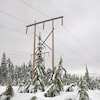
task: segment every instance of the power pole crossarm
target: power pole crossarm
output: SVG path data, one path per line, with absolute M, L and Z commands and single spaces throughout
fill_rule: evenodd
M 62 18 L 65 16 L 62 16 L 58 17 L 46 20 L 42 21 L 32 24 L 25 26 L 28 27 L 32 26 L 43 23 L 44 24 L 46 22 L 59 19 L 64 19 Z M 63 24 L 63 20 L 62 20 L 62 24 Z

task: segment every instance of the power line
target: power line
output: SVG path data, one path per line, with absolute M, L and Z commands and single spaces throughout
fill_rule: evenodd
M 15 19 L 26 24 L 28 24 L 28 21 L 22 19 L 18 17 L 8 13 L 2 10 L 0 10 L 0 14 L 1 13 L 5 15 Z M 1 27 L 11 30 L 18 32 L 18 31 L 19 30 L 12 29 L 8 27 L 1 25 L 0 24 Z M 41 29 L 43 28 L 38 27 Z M 21 34 L 22 32 L 19 31 Z
M 2 25 L 0 25 L 1 28 L 12 31 L 19 33 L 26 35 L 25 33 L 15 29 Z M 30 38 L 34 38 L 32 36 L 28 34 L 27 36 L 32 37 Z
M 21 2 L 32 9 L 39 13 L 47 18 L 50 18 L 50 16 L 49 16 L 43 12 L 36 8 L 26 2 L 22 0 L 19 1 Z M 62 23 L 63 25 L 63 20 Z M 56 21 L 56 23 L 57 23 L 57 22 Z
M 6 30 L 15 31 L 15 32 L 25 34 L 25 33 L 15 29 L 2 25 L 0 25 L 0 27 L 6 29 Z
M 14 53 L 14 52 L 19 53 L 23 54 L 22 53 L 26 54 L 30 54 L 31 53 L 20 51 L 8 49 L 0 48 L 0 50 L 5 52 L 5 51 Z
M 88 47 L 83 44 L 71 31 L 67 28 L 65 26 L 61 26 L 63 27 L 65 31 L 70 32 L 72 35 L 78 42 L 79 43 L 86 49 L 87 49 L 92 56 L 95 57 L 95 56 Z
M 6 54 L 10 56 L 15 57 L 17 60 L 18 57 L 22 57 L 26 58 L 24 57 L 29 56 L 30 58 L 31 54 L 29 55 L 30 54 L 26 55 L 28 54 L 24 55 L 26 54 L 21 54 L 11 53 L 7 51 Z M 1 53 L 3 53 L 2 51 Z M 9 57 L 8 56 L 8 58 L 9 58 Z M 17 58 L 16 58 L 16 57 L 17 57 Z
M 63 46 L 71 49 L 73 53 L 74 52 L 76 54 L 86 62 L 88 62 L 87 59 L 86 59 L 81 55 L 80 55 L 74 50 L 72 49 L 74 48 L 70 48 L 72 47 L 64 43 L 60 40 L 55 37 L 55 39 L 59 41 Z
M 42 12 L 38 9 L 34 7 L 22 0 L 20 0 L 22 3 L 36 11 L 48 18 L 51 18 L 43 12 Z
M 2 10 L 0 10 L 0 14 L 1 13 L 5 15 L 15 19 L 26 24 L 28 24 L 28 21 L 24 20 L 23 19 L 16 16 L 8 13 Z M 4 27 L 3 25 L 2 27 Z M 8 29 L 10 29 L 9 27 Z M 7 28 L 7 27 L 6 26 L 6 28 Z M 39 28 L 40 28 L 40 27 L 39 26 Z
M 26 24 L 28 24 L 28 22 L 16 16 L 10 14 L 4 11 L 0 10 L 0 14 L 1 13 L 8 16 L 20 21 Z
M 16 59 L 19 57 L 31 56 L 31 54 L 27 52 L 24 52 L 12 50 L 0 48 L 0 52 L 3 53 L 4 52 L 8 55 L 14 57 L 18 57 Z M 22 55 L 22 53 L 23 53 L 23 54 Z
M 0 54 L 1 58 L 4 51 L 6 53 L 6 57 L 8 59 L 8 58 L 14 58 L 15 60 L 17 60 L 21 58 L 21 59 L 26 57 L 28 57 L 29 59 L 31 59 L 31 54 L 25 52 L 15 51 L 14 50 L 8 50 L 8 49 L 7 50 L 4 50 L 0 48 L 0 51 L 2 54 Z M 25 62 L 25 60 L 22 60 L 22 62 Z M 24 53 L 23 55 L 22 53 Z M 16 52 L 18 52 L 16 53 Z M 0 60 L 2 60 L 0 59 Z M 12 52 L 13 51 L 13 52 Z M 21 54 L 20 53 L 21 53 Z M 1 61 L 0 62 L 1 62 Z
M 23 32 L 21 32 L 15 29 L 7 27 L 3 25 L 0 25 L 1 28 L 12 31 L 26 35 L 25 33 Z M 17 51 L 11 50 L 0 48 L 0 50 L 4 52 L 5 51 L 9 52 L 7 51 L 13 52 L 17 52 L 30 54 L 31 55 L 30 53 Z M 34 38 L 29 35 L 26 36 L 28 36 L 32 38 Z

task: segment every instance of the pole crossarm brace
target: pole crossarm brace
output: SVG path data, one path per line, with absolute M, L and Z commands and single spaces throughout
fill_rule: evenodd
M 59 19 L 63 19 L 64 16 L 59 16 L 61 17 L 58 17 L 46 20 L 42 21 L 32 24 L 26 26 L 26 27 L 30 27 L 38 24 L 45 23 L 46 22 L 55 20 Z M 63 25 L 63 20 L 62 23 Z
M 47 39 L 47 37 L 44 41 L 41 39 L 40 39 L 42 43 L 42 47 L 44 45 L 48 47 L 48 50 L 49 48 L 52 52 L 52 49 L 45 43 Z M 38 37 L 37 34 L 36 36 Z M 51 33 L 50 32 L 50 34 L 51 34 Z M 36 52 L 37 54 L 37 51 Z

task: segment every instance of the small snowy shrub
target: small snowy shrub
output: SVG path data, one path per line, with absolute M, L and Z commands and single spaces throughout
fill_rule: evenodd
M 67 92 L 73 92 L 75 90 L 73 89 L 74 85 L 72 84 L 70 84 L 70 86 L 69 84 L 65 90 Z
M 12 86 L 7 86 L 6 91 L 2 94 L 4 95 L 11 96 L 11 98 L 14 94 L 14 92 Z
M 52 85 L 49 86 L 47 92 L 43 95 L 46 97 L 54 97 L 60 94 L 60 90 L 58 89 L 57 85 L 52 84 Z
M 14 94 L 13 87 L 12 89 L 11 83 L 11 79 L 12 78 L 8 77 L 8 84 L 6 88 L 5 92 L 3 92 L 0 96 L 2 98 L 4 99 L 2 100 L 10 100 L 10 99 Z
M 80 97 L 79 95 L 79 100 L 89 100 L 89 97 L 87 92 L 83 90 L 81 90 L 80 92 L 79 90 Z
M 36 96 L 34 96 L 30 99 L 33 100 L 38 100 Z

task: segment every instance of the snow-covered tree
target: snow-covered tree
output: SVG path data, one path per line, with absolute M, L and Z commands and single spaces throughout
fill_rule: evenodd
M 7 63 L 8 76 L 10 76 L 12 80 L 13 82 L 14 80 L 14 66 L 10 59 L 11 58 L 8 58 Z
M 35 65 L 33 71 L 34 75 L 34 79 L 30 82 L 29 81 L 24 84 L 25 85 L 21 87 L 20 86 L 19 91 L 24 92 L 32 92 L 36 93 L 38 90 L 43 91 L 45 90 L 45 85 L 46 81 L 45 83 L 46 79 L 46 75 L 45 68 L 43 61 L 42 52 L 43 46 L 41 42 L 41 36 L 39 36 L 39 41 L 36 54 Z M 23 90 L 20 89 L 23 87 Z
M 85 78 L 86 81 L 89 85 L 90 81 L 89 72 L 87 66 L 86 67 Z
M 64 85 L 62 80 L 63 74 L 63 70 L 65 72 L 64 75 L 66 72 L 66 71 L 62 66 L 62 58 L 61 58 L 57 68 L 55 68 L 54 73 L 51 80 L 51 85 L 49 85 L 47 89 L 45 95 L 44 93 L 45 97 L 53 97 L 60 94 L 61 91 L 63 91 L 63 85 Z
M 30 60 L 26 69 L 27 75 L 27 79 L 31 80 L 32 78 L 32 62 Z
M 34 96 L 30 99 L 33 100 L 38 100 L 36 96 Z
M 14 71 L 14 85 L 18 85 L 18 66 L 15 66 Z
M 2 80 L 2 85 L 6 85 L 7 79 L 7 62 L 5 53 L 3 53 L 1 61 L 1 76 L 0 76 Z
M 8 95 L 13 96 L 14 94 L 14 92 L 12 86 L 12 80 L 10 76 L 8 76 L 7 85 L 6 92 L 5 90 L 6 95 Z
M 10 98 L 14 96 L 14 91 L 13 91 L 11 78 L 12 77 L 8 76 L 7 81 L 7 86 L 5 92 L 4 91 L 1 95 L 2 98 L 2 95 L 5 99 L 3 100 L 10 100 Z
M 36 57 L 35 62 L 35 66 L 33 70 L 34 76 L 33 82 L 34 88 L 34 92 L 37 92 L 39 90 L 44 91 L 45 89 L 45 82 L 46 80 L 45 81 L 46 77 L 45 67 L 43 61 L 42 52 L 43 46 L 41 42 L 41 37 L 39 34 L 39 41 L 37 49 Z
M 26 76 L 27 75 L 26 68 L 27 66 L 25 64 L 24 62 L 23 65 L 21 65 L 20 69 L 21 67 L 20 76 L 21 77 L 19 77 L 21 81 L 25 81 L 23 82 L 27 81 Z
M 73 83 L 77 83 L 79 81 L 79 77 L 77 75 L 73 74 L 72 75 L 68 73 L 66 73 L 65 75 L 64 73 L 63 80 L 64 85 L 69 85 Z
M 89 96 L 87 92 L 88 90 L 88 84 L 83 77 L 81 77 L 78 85 L 79 89 L 78 93 L 79 97 L 79 100 L 89 100 Z
M 48 86 L 52 84 L 52 81 L 53 73 L 52 69 L 48 68 L 46 72 L 46 80 L 47 80 L 45 84 L 47 85 L 45 86 Z

